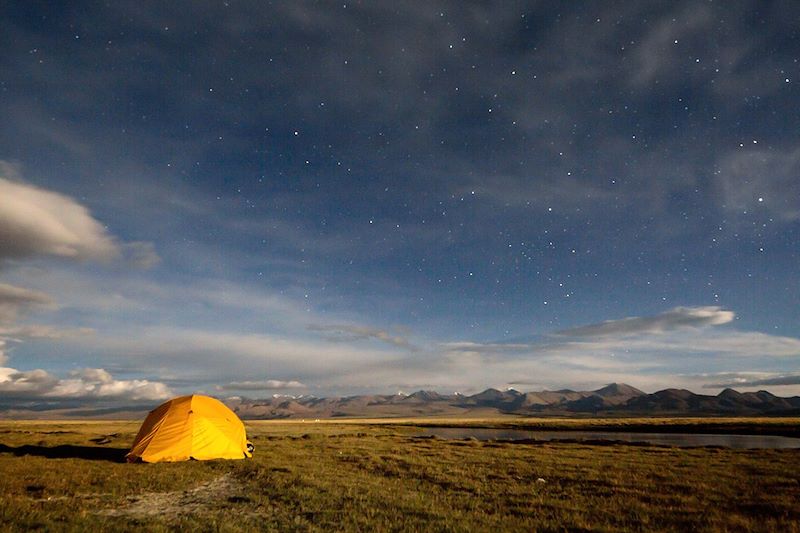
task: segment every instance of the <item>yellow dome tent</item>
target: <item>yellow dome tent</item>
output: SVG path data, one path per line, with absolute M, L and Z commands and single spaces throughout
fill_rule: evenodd
M 252 446 L 247 440 L 244 425 L 233 411 L 216 399 L 200 395 L 190 395 L 175 398 L 164 403 L 149 413 L 142 425 L 126 458 L 130 462 L 140 461 L 148 462 L 222 459 L 240 459 L 252 457 Z

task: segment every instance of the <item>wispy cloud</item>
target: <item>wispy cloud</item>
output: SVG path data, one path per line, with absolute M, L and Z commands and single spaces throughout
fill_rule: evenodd
M 688 357 L 741 358 L 785 358 L 800 357 L 800 338 L 772 335 L 759 332 L 730 330 L 722 332 L 701 329 L 697 330 L 684 329 L 665 333 L 661 332 L 635 336 L 627 334 L 592 337 L 585 339 L 543 344 L 540 349 L 548 353 L 568 357 L 572 354 L 594 354 L 598 356 L 609 356 L 643 360 L 651 359 L 667 365 L 670 357 L 684 358 Z
M 160 263 L 161 259 L 156 251 L 154 244 L 150 242 L 133 242 L 122 245 L 122 252 L 127 263 L 136 268 L 145 269 L 149 269 L 154 267 Z
M 659 78 L 663 80 L 671 80 L 677 76 L 676 72 L 684 72 L 681 68 L 682 53 L 686 45 L 684 41 L 702 45 L 704 40 L 709 39 L 711 34 L 710 28 L 715 22 L 712 10 L 707 6 L 690 3 L 677 12 L 668 13 L 655 22 L 650 30 L 643 35 L 642 42 L 635 47 L 635 68 L 632 73 L 631 81 L 637 85 L 648 84 Z
M 718 163 L 718 170 L 715 174 L 721 208 L 728 213 L 757 215 L 763 213 L 776 217 L 782 221 L 788 222 L 800 220 L 800 148 L 784 151 L 777 150 L 757 149 L 751 146 L 724 155 Z
M 36 308 L 52 308 L 56 305 L 51 297 L 42 292 L 28 289 L 7 284 L 0 283 L 0 325 L 7 323 L 13 322 L 29 311 Z
M 46 294 L 41 292 L 6 284 L 0 283 L 0 364 L 5 364 L 8 359 L 5 349 L 10 340 L 9 336 L 39 336 L 38 334 L 46 334 L 46 328 L 35 326 L 21 327 L 15 324 L 19 318 L 34 309 L 53 308 L 56 303 Z
M 535 345 L 530 343 L 484 343 L 468 341 L 442 342 L 438 345 L 448 351 L 472 351 L 476 350 L 485 351 L 510 352 L 517 352 L 531 349 Z
M 238 381 L 237 377 L 264 371 L 265 366 L 274 375 L 293 375 L 303 383 L 316 382 L 326 377 L 353 372 L 355 368 L 364 368 L 374 365 L 380 365 L 400 357 L 394 350 L 315 340 L 300 336 L 255 334 L 223 330 L 139 326 L 121 330 L 99 332 L 92 338 L 75 337 L 64 342 L 81 351 L 103 354 L 110 365 L 132 371 L 158 373 L 164 377 L 178 377 L 206 382 L 223 380 Z M 221 353 L 227 354 L 225 358 L 219 358 Z
M 325 338 L 330 341 L 335 342 L 350 342 L 362 340 L 374 339 L 384 343 L 414 351 L 419 349 L 411 343 L 407 337 L 399 335 L 394 335 L 384 330 L 360 325 L 311 325 L 307 328 L 312 331 L 317 331 L 325 333 Z
M 94 334 L 94 330 L 90 328 L 65 328 L 48 325 L 35 324 L 23 325 L 4 325 L 0 324 L 0 365 L 4 364 L 9 360 L 5 350 L 6 346 L 10 343 L 21 343 L 28 339 L 43 339 L 52 340 L 59 339 L 64 340 L 80 336 L 85 336 Z
M 61 339 L 92 334 L 96 331 L 90 328 L 64 328 L 41 324 L 27 324 L 29 325 L 4 326 L 0 326 L 0 335 L 7 335 L 21 338 L 36 339 Z
M 708 383 L 703 385 L 704 388 L 750 387 L 763 386 L 781 386 L 800 385 L 800 374 L 786 374 L 772 375 L 772 377 L 753 377 L 753 373 L 738 374 L 729 375 L 728 380 L 715 383 Z
M 578 337 L 592 337 L 619 336 L 662 333 L 679 329 L 690 328 L 700 328 L 730 323 L 735 317 L 735 313 L 716 306 L 705 306 L 703 307 L 677 307 L 658 315 L 639 317 L 631 317 L 567 329 L 559 331 L 556 335 Z
M 299 389 L 306 388 L 305 384 L 294 380 L 286 381 L 270 379 L 271 380 L 253 381 L 236 381 L 217 386 L 217 390 L 252 391 L 264 391 L 290 389 Z

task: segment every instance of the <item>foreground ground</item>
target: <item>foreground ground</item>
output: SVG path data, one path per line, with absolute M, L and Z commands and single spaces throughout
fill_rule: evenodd
M 0 530 L 196 530 L 205 531 L 278 530 L 575 531 L 800 531 L 800 450 L 735 450 L 711 448 L 686 449 L 612 444 L 476 442 L 420 438 L 412 425 L 347 423 L 247 422 L 249 436 L 257 447 L 254 460 L 143 464 L 119 463 L 139 426 L 136 422 L 7 422 L 0 422 Z M 770 432 L 757 421 L 737 422 L 752 432 Z M 784 428 L 797 427 L 797 419 L 772 423 Z M 562 422 L 573 430 L 579 422 Z M 670 423 L 662 420 L 659 429 Z

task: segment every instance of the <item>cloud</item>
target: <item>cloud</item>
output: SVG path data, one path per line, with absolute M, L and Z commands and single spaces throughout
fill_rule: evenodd
M 398 358 L 396 351 L 374 347 L 367 348 L 328 342 L 313 342 L 306 334 L 302 337 L 255 334 L 230 331 L 157 327 L 132 326 L 116 331 L 105 330 L 90 339 L 77 337 L 70 340 L 70 347 L 82 353 L 101 355 L 118 367 L 132 371 L 158 373 L 162 379 L 174 378 L 204 382 L 239 381 L 241 376 L 251 376 L 255 373 L 263 373 L 265 368 L 275 375 L 291 375 L 304 383 L 350 372 L 355 368 L 380 366 Z
M 14 324 L 18 319 L 32 309 L 41 308 L 54 308 L 54 301 L 46 294 L 41 292 L 6 284 L 0 283 L 0 365 L 4 364 L 9 360 L 5 349 L 9 340 L 8 335 L 13 335 L 17 337 L 42 337 L 56 334 L 56 328 L 50 328 L 46 326 L 39 326 L 33 325 L 21 327 Z
M 173 395 L 172 391 L 163 383 L 146 380 L 117 380 L 106 370 L 98 368 L 88 368 L 71 372 L 70 377 L 63 379 L 57 377 L 42 369 L 23 371 L 0 366 L 0 392 L 3 396 L 29 400 L 52 399 L 94 399 L 141 400 L 156 400 L 168 398 Z
M 15 322 L 23 316 L 34 309 L 51 309 L 56 307 L 54 300 L 48 295 L 42 292 L 6 284 L 0 283 L 0 366 L 8 361 L 6 350 L 9 341 L 20 342 L 20 339 L 28 338 L 53 339 L 89 334 L 93 331 L 88 328 L 76 328 L 68 329 L 45 325 L 33 324 L 19 325 Z
M 770 386 L 779 386 L 800 385 L 800 374 L 786 374 L 765 378 L 753 378 L 751 374 L 745 374 L 738 377 L 731 377 L 726 381 L 715 383 L 704 384 L 702 388 L 716 388 L 739 387 Z
M 449 351 L 472 351 L 477 349 L 482 350 L 504 352 L 514 352 L 529 349 L 534 345 L 527 343 L 484 343 L 468 341 L 456 341 L 452 342 L 439 343 L 439 346 Z
M 701 329 L 683 329 L 661 334 L 636 336 L 623 334 L 616 336 L 601 336 L 558 343 L 541 344 L 535 352 L 561 356 L 568 359 L 582 354 L 600 357 L 630 358 L 642 361 L 650 360 L 666 364 L 669 356 L 680 358 L 690 357 L 745 358 L 785 358 L 800 357 L 800 338 L 772 335 L 751 331 L 734 331 L 717 332 Z
M 0 335 L 6 335 L 15 337 L 17 339 L 21 338 L 36 339 L 64 339 L 79 336 L 91 335 L 96 332 L 91 328 L 64 328 L 40 324 L 31 324 L 29 325 L 12 326 L 4 327 L 0 326 Z
M 752 331 L 733 331 L 722 334 L 708 335 L 696 338 L 687 338 L 683 349 L 687 352 L 704 352 L 724 355 L 744 357 L 800 357 L 800 339 L 792 337 L 773 335 Z
M 32 324 L 21 326 L 4 326 L 0 325 L 0 365 L 4 364 L 9 360 L 5 350 L 6 345 L 11 341 L 16 342 L 22 342 L 22 339 L 67 339 L 75 337 L 94 334 L 94 330 L 90 328 L 62 328 L 45 325 Z
M 721 207 L 728 212 L 756 214 L 760 211 L 788 222 L 800 220 L 800 149 L 782 152 L 757 149 L 743 149 L 726 155 L 719 163 L 716 182 L 720 191 Z
M 349 342 L 361 340 L 374 339 L 395 346 L 408 349 L 413 351 L 418 349 L 405 337 L 391 334 L 386 331 L 366 326 L 352 325 L 312 325 L 308 327 L 309 330 L 323 332 L 327 333 L 326 339 L 333 342 Z
M 757 365 L 783 365 L 800 357 L 800 339 L 730 329 L 700 328 L 680 328 L 653 335 L 610 335 L 572 338 L 546 335 L 527 342 L 504 343 L 463 340 L 427 345 L 414 352 L 398 352 L 392 345 L 360 346 L 360 342 L 313 341 L 301 332 L 278 336 L 230 331 L 155 327 L 131 324 L 124 329 L 103 331 L 91 338 L 77 336 L 61 342 L 62 348 L 103 358 L 116 368 L 157 375 L 168 382 L 174 379 L 186 383 L 246 383 L 242 376 L 262 375 L 265 369 L 274 375 L 291 377 L 315 392 L 357 387 L 380 388 L 400 384 L 404 386 L 462 387 L 488 383 L 501 384 L 510 380 L 533 379 L 556 386 L 572 386 L 570 379 L 589 383 L 599 374 L 617 380 L 662 375 L 662 383 L 669 384 L 672 375 L 685 373 L 687 369 L 731 367 L 746 370 Z M 255 387 L 265 386 L 264 380 L 248 380 Z M 220 353 L 229 354 L 222 360 Z
M 0 160 L 0 262 L 13 259 L 21 259 L 37 256 L 51 256 L 79 260 L 108 261 L 121 258 L 137 268 L 149 268 L 158 263 L 159 259 L 151 242 L 135 242 L 120 244 L 108 231 L 101 222 L 94 218 L 87 208 L 68 196 L 23 182 L 16 167 Z
M 5 349 L 5 347 L 8 341 L 0 336 L 0 365 L 2 365 L 6 364 L 9 358 L 6 354 Z
M 58 384 L 59 380 L 44 370 L 39 369 L 28 371 L 21 371 L 11 368 L 4 367 L 0 369 L 0 390 L 4 395 L 23 396 L 41 396 L 52 390 Z
M 456 362 L 477 361 L 489 356 L 521 354 L 532 354 L 539 348 L 536 344 L 528 343 L 485 343 L 469 341 L 454 341 L 450 342 L 439 343 L 438 346 L 445 351 L 445 356 L 450 360 Z
M 735 317 L 735 312 L 725 310 L 718 306 L 704 306 L 702 307 L 676 307 L 659 315 L 640 317 L 632 317 L 572 328 L 556 332 L 558 336 L 588 337 L 621 336 L 647 334 L 657 334 L 679 329 L 692 328 L 700 328 L 730 323 Z
M 749 365 L 746 361 L 790 359 L 800 357 L 800 338 L 774 335 L 753 331 L 739 331 L 734 329 L 716 330 L 707 327 L 729 323 L 736 316 L 733 312 L 710 306 L 692 308 L 678 307 L 654 316 L 629 318 L 573 328 L 524 342 L 507 343 L 462 341 L 439 343 L 441 360 L 446 362 L 455 374 L 462 367 L 480 365 L 487 373 L 490 367 L 498 368 L 504 365 L 524 364 L 533 367 L 573 368 L 586 370 L 622 370 L 641 373 L 690 364 L 714 365 L 737 360 L 737 365 Z
M 649 318 L 651 322 L 658 317 L 656 323 L 639 323 L 637 329 L 623 321 L 622 326 L 616 321 L 586 327 L 591 335 L 568 337 L 560 335 L 545 335 L 525 342 L 503 343 L 460 341 L 441 343 L 436 345 L 442 350 L 417 362 L 403 361 L 387 370 L 384 379 L 417 378 L 463 388 L 466 384 L 483 383 L 534 384 L 538 387 L 576 387 L 580 383 L 600 385 L 600 377 L 655 389 L 680 385 L 699 387 L 710 379 L 686 378 L 686 368 L 724 369 L 732 368 L 744 371 L 765 366 L 773 368 L 789 365 L 800 357 L 800 339 L 756 332 L 698 326 L 729 322 L 733 313 L 712 308 L 703 313 L 685 313 L 679 308 Z M 604 328 L 598 334 L 597 327 L 612 324 Z M 730 377 L 719 375 L 718 380 Z
M 48 255 L 81 260 L 109 260 L 119 256 L 120 251 L 117 244 L 101 223 L 92 217 L 88 209 L 67 196 L 24 183 L 0 177 L 0 260 L 14 259 L 42 255 Z
M 290 389 L 305 388 L 306 385 L 298 381 L 293 380 L 289 381 L 271 380 L 255 381 L 237 381 L 228 383 L 223 385 L 217 386 L 217 390 L 233 390 L 252 391 L 267 390 Z
M 674 79 L 681 66 L 681 62 L 686 45 L 685 41 L 703 48 L 707 47 L 706 41 L 714 33 L 709 31 L 710 26 L 715 22 L 712 10 L 708 7 L 691 3 L 678 12 L 671 12 L 660 18 L 653 29 L 644 34 L 641 43 L 634 48 L 636 69 L 632 73 L 632 82 L 637 85 L 647 85 L 659 78 Z
M 86 208 L 67 196 L 21 182 L 16 167 L 0 160 L 0 267 L 4 261 L 25 259 L 36 256 L 53 256 L 78 260 L 95 260 L 106 261 L 122 256 L 134 266 L 148 268 L 159 262 L 152 243 L 136 242 L 120 245 L 90 213 Z M 17 325 L 18 320 L 31 311 L 56 308 L 55 300 L 46 293 L 0 282 L 0 365 L 9 361 L 4 349 L 9 341 L 21 338 L 62 338 L 90 333 L 90 328 L 65 329 L 46 325 L 31 324 Z M 25 387 L 41 384 L 40 375 L 22 373 L 14 383 Z
M 136 268 L 145 269 L 149 269 L 159 264 L 161 260 L 155 249 L 154 243 L 149 242 L 138 242 L 125 243 L 122 247 L 123 254 L 127 263 Z
M 22 315 L 31 309 L 40 308 L 51 308 L 55 305 L 51 297 L 46 294 L 41 292 L 7 284 L 0 283 L 0 324 L 14 322 Z

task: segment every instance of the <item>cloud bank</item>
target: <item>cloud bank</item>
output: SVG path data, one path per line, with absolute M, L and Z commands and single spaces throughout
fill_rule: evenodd
M 146 380 L 117 380 L 106 370 L 99 368 L 88 368 L 71 372 L 68 378 L 59 378 L 44 370 L 38 369 L 27 371 L 20 371 L 12 368 L 0 367 L 0 392 L 4 397 L 25 400 L 50 399 L 92 399 L 125 400 L 160 400 L 172 396 L 173 392 L 163 383 Z

